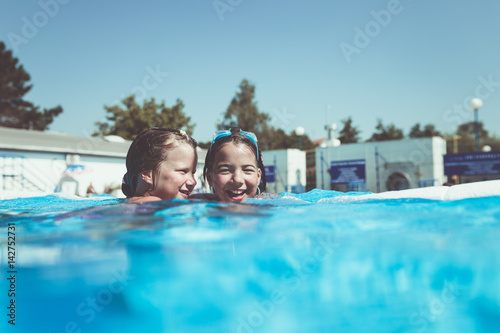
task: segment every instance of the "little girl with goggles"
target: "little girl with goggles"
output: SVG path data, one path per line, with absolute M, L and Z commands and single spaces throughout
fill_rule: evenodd
M 264 166 L 262 160 L 262 156 L 258 148 L 257 142 L 257 138 L 254 133 L 243 131 L 239 128 L 232 128 L 228 130 L 217 131 L 214 135 L 209 149 L 206 156 L 203 176 L 206 179 L 213 190 L 214 194 L 210 195 L 194 195 L 190 198 L 199 198 L 210 199 L 225 202 L 242 202 L 264 191 L 266 186 Z

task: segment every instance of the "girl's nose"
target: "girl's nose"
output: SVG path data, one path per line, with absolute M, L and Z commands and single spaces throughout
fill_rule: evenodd
M 239 184 L 243 183 L 243 176 L 241 171 L 237 170 L 235 170 L 233 174 L 232 181 Z
M 187 182 L 186 180 L 186 185 L 191 187 L 195 187 L 197 183 L 196 179 L 195 178 L 194 174 L 193 174 L 189 177 L 188 178 Z

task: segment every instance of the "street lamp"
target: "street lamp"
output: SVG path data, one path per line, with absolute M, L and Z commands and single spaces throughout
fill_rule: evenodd
M 328 140 L 330 140 L 330 126 L 328 124 L 328 111 L 331 107 L 330 105 L 326 105 L 325 108 L 325 125 L 324 127 L 327 132 L 328 136 Z
M 475 127 L 476 147 L 476 151 L 479 152 L 480 150 L 480 139 L 479 132 L 478 113 L 478 109 L 482 107 L 483 103 L 481 99 L 477 98 L 473 98 L 470 103 L 471 108 L 474 110 L 475 123 Z
M 298 136 L 299 140 L 299 150 L 302 150 L 302 137 L 305 133 L 305 129 L 302 127 L 300 126 L 296 128 L 295 133 Z

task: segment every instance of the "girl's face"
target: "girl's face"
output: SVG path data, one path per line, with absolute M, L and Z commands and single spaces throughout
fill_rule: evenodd
M 242 202 L 248 198 L 254 197 L 261 179 L 261 171 L 258 167 L 255 155 L 251 149 L 246 144 L 236 144 L 231 142 L 226 144 L 216 153 L 212 170 L 209 174 L 208 181 L 213 188 L 218 200 L 225 202 Z
M 162 199 L 187 199 L 190 194 L 196 185 L 196 181 L 194 176 L 197 164 L 197 154 L 195 149 L 186 143 L 182 143 L 168 152 L 168 158 L 159 164 L 158 173 L 154 178 L 156 185 L 153 190 L 148 191 L 147 195 L 158 197 Z M 152 171 L 142 174 L 144 180 L 152 186 L 153 182 Z

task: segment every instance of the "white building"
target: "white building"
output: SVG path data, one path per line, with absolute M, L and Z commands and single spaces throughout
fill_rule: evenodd
M 306 179 L 306 152 L 296 149 L 286 149 L 284 150 L 279 150 L 263 151 L 262 153 L 268 181 L 266 191 L 275 193 L 286 192 L 301 192 L 305 191 Z
M 347 144 L 336 146 L 318 147 L 315 152 L 316 164 L 316 188 L 342 190 L 367 190 L 371 192 L 380 192 L 438 185 L 442 185 L 446 180 L 443 163 L 443 157 L 446 153 L 446 141 L 440 137 L 424 138 L 388 141 Z
M 88 186 L 92 185 L 96 192 L 100 194 L 106 191 L 117 197 L 124 197 L 121 191 L 121 180 L 126 171 L 125 160 L 131 142 L 115 136 L 99 138 L 72 136 L 60 133 L 24 130 L 0 127 L 0 199 L 4 199 L 22 196 L 44 195 L 57 192 L 86 196 Z M 200 150 L 197 175 L 198 187 L 202 184 L 199 178 L 202 173 L 204 162 L 204 152 Z

